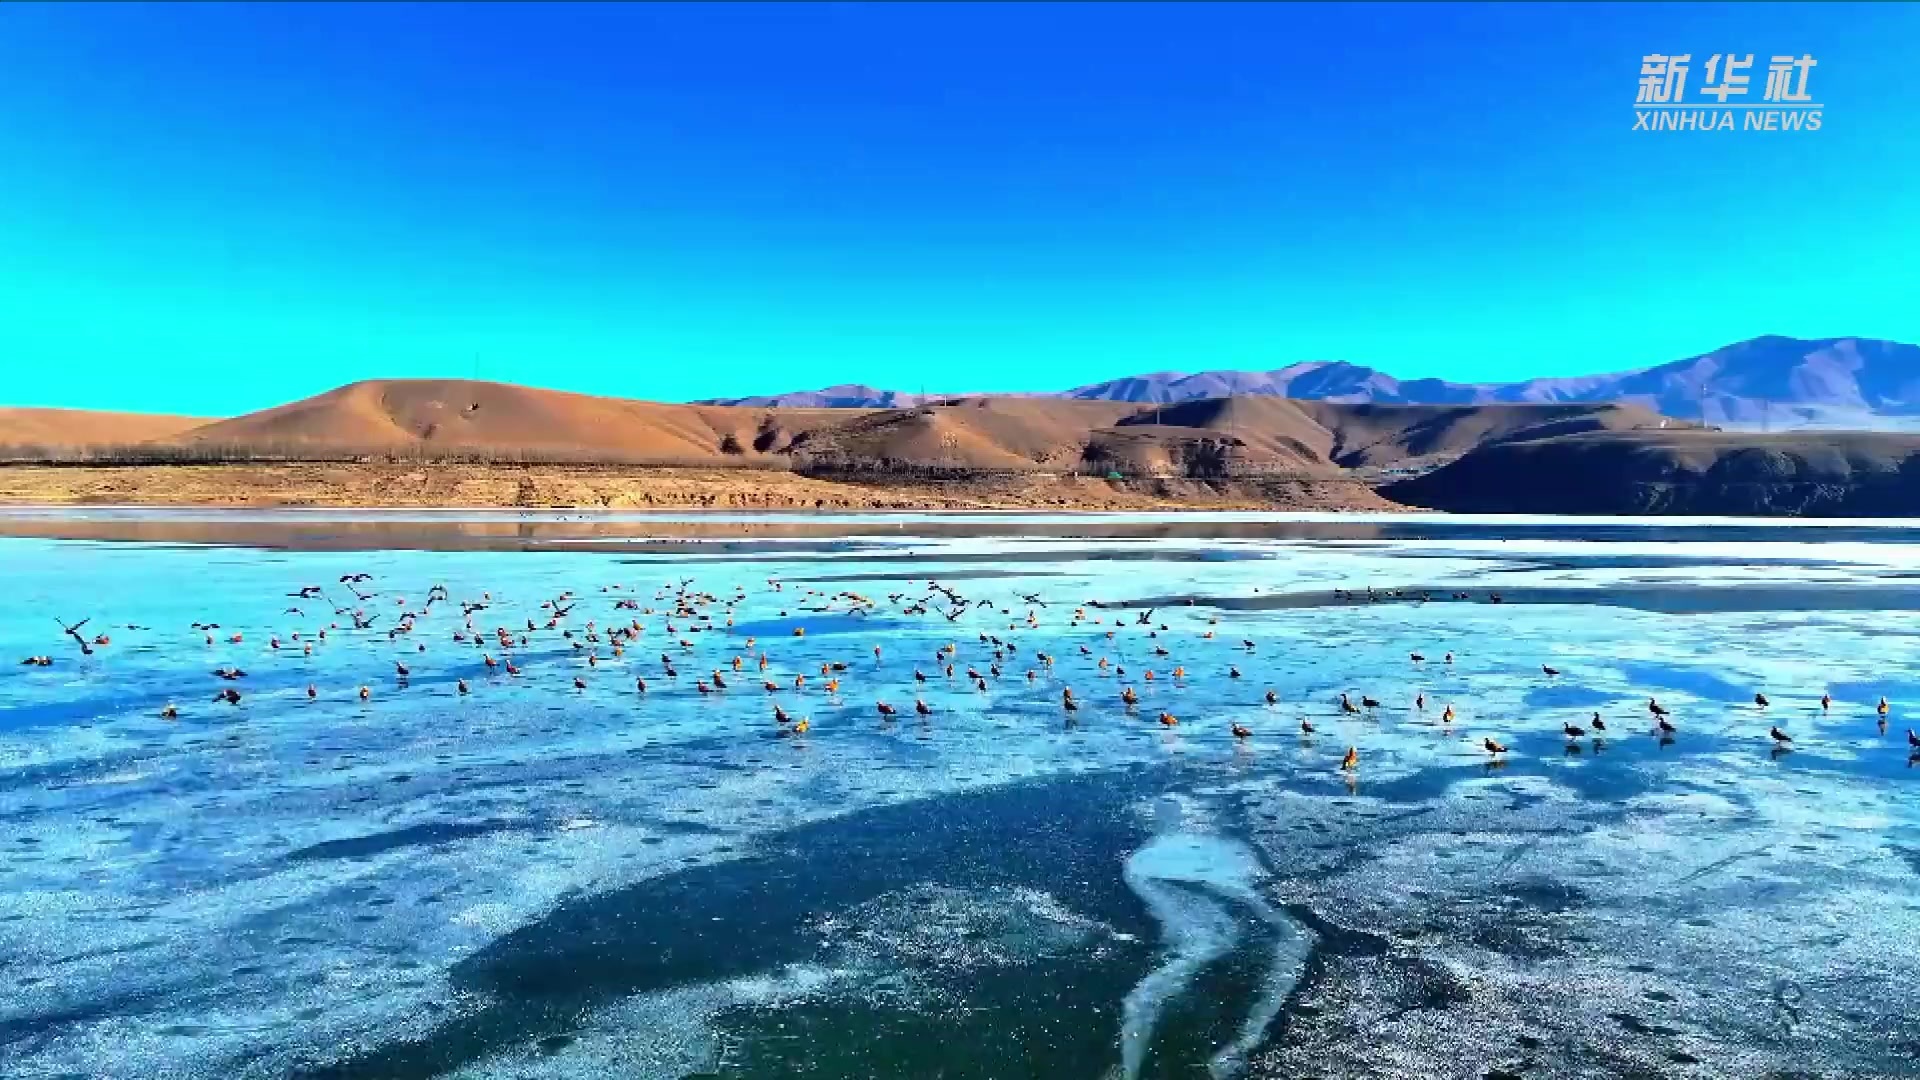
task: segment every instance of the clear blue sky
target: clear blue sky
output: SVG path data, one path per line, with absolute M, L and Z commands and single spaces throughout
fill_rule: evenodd
M 668 401 L 859 382 L 912 390 L 1049 390 L 1141 371 L 1350 360 L 1409 376 L 1480 380 L 1643 367 L 1763 333 L 1920 337 L 1920 6 L 1107 7 L 129 6 L 0 4 L 0 402 L 222 414 L 266 406 L 367 376 L 472 376 Z M 1632 132 L 1641 55 L 1691 51 L 1696 83 L 1711 52 L 1755 53 L 1754 100 L 1770 53 L 1810 53 L 1825 120 L 1818 134 Z

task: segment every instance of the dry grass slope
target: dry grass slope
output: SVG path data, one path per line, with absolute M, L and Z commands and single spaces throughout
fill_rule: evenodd
M 204 418 L 151 414 L 103 412 L 52 408 L 0 407 L 0 447 L 39 448 L 38 457 L 58 456 L 58 451 L 99 445 L 136 443 L 174 438 L 209 422 Z

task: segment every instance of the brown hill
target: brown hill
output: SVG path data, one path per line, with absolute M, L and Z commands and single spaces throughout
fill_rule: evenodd
M 886 410 L 667 404 L 462 380 L 383 380 L 357 383 L 287 405 L 218 422 L 20 409 L 0 410 L 0 439 L 74 446 L 148 438 L 155 460 L 343 459 L 399 454 L 477 461 L 791 468 L 817 476 L 864 472 L 880 485 L 918 473 L 977 484 L 985 473 L 1119 474 L 1205 485 L 1227 478 L 1351 487 L 1381 469 L 1434 470 L 1384 489 L 1389 498 L 1442 509 L 1565 512 L 1858 512 L 1877 498 L 1903 499 L 1900 476 L 1920 475 L 1920 460 L 1899 437 L 1801 434 L 1773 438 L 1699 430 L 1636 406 L 1599 404 L 1402 406 L 1312 401 L 1253 395 L 1154 405 L 1120 401 L 984 396 Z
M 544 460 L 697 465 L 754 464 L 873 470 L 906 467 L 967 470 L 1093 472 L 1205 477 L 1238 474 L 1333 475 L 1348 467 L 1377 467 L 1458 454 L 1487 442 L 1540 435 L 1656 426 L 1670 422 L 1641 408 L 1604 405 L 1377 406 L 1253 396 L 1198 400 L 1164 406 L 1046 397 L 982 396 L 894 409 L 787 408 L 656 403 L 466 380 L 380 380 L 355 383 L 308 399 L 179 432 L 157 426 L 156 449 L 229 458 L 403 453 L 506 461 Z
M 891 463 L 991 469 L 1072 469 L 1080 466 L 1091 434 L 1139 410 L 1129 403 L 1087 402 L 1017 397 L 960 398 L 949 404 L 861 413 L 833 423 L 833 418 L 795 440 L 793 448 L 823 459 L 853 463 Z M 791 410 L 775 410 L 782 418 Z
M 108 412 L 52 408 L 0 407 L 0 446 L 18 448 L 32 447 L 69 448 L 94 445 L 126 444 L 171 438 L 208 422 L 205 418 L 150 414 Z
M 1496 404 L 1451 406 L 1445 405 L 1385 406 L 1365 403 L 1349 404 L 1307 401 L 1299 402 L 1302 412 L 1335 434 L 1329 458 L 1344 467 L 1387 466 L 1427 457 L 1459 455 L 1485 443 L 1600 430 L 1661 429 L 1680 424 L 1640 406 L 1605 404 L 1525 405 Z
M 1197 400 L 1162 406 L 1147 406 L 1117 422 L 1114 433 L 1149 432 L 1163 443 L 1216 439 L 1233 461 L 1253 468 L 1296 466 L 1382 467 L 1455 456 L 1489 442 L 1600 430 L 1658 429 L 1679 423 L 1637 406 L 1575 404 L 1548 406 L 1517 405 L 1405 406 L 1334 403 L 1253 395 Z
M 750 463 L 757 459 L 805 460 L 856 467 L 904 465 L 969 469 L 1070 469 L 1079 463 L 1091 431 L 1139 411 L 1136 404 L 1011 397 L 963 398 L 947 404 L 894 409 L 781 408 L 674 404 L 589 396 L 514 385 L 458 380 L 381 380 L 353 384 L 311 398 L 197 428 L 178 440 L 189 445 L 266 453 L 310 454 L 318 451 L 467 453 L 510 459 L 521 456 L 687 464 Z
M 1698 430 L 1604 431 L 1487 444 L 1432 472 L 1381 489 L 1387 497 L 1406 504 L 1456 512 L 1630 514 L 1873 516 L 1920 516 L 1920 435 L 1858 432 L 1799 432 L 1771 435 Z
M 507 384 L 461 380 L 378 380 L 355 383 L 308 399 L 200 427 L 182 436 L 183 443 L 274 452 L 442 450 L 510 459 L 519 456 L 670 463 L 716 462 L 785 451 L 799 433 L 850 417 L 849 411 L 820 409 L 779 410 L 670 404 L 592 396 Z
M 1094 458 L 1156 471 L 1195 470 L 1205 473 L 1284 470 L 1311 473 L 1334 473 L 1330 455 L 1338 437 L 1291 399 L 1264 397 L 1237 397 L 1197 400 L 1166 406 L 1140 406 L 1092 439 Z

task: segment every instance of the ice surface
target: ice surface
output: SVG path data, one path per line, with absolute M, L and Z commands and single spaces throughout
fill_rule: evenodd
M 0 539 L 0 999 L 0 1072 L 10 1076 L 555 1075 L 1013 1075 L 1232 1075 L 1751 1075 L 1771 1070 L 1901 1074 L 1920 1051 L 1920 830 L 1909 754 L 1916 546 L 1907 527 L 1801 527 L 1391 519 L 1387 536 L 1257 535 L 1264 519 L 983 517 L 970 535 L 934 517 L 740 519 L 867 531 L 840 544 L 698 536 L 665 549 L 612 536 L 531 542 L 529 551 L 262 547 Z M 492 595 L 475 628 L 545 623 L 541 602 L 575 591 L 574 632 L 640 619 L 641 640 L 592 667 L 553 629 L 512 650 L 523 675 L 488 674 L 454 607 L 437 604 L 411 637 L 386 632 L 438 582 L 458 601 Z M 331 605 L 284 595 L 359 570 L 374 574 L 373 630 L 329 630 Z M 667 632 L 659 589 L 686 578 L 718 596 L 713 630 Z M 998 610 L 915 614 L 929 578 Z M 87 618 L 113 641 L 84 657 L 54 620 Z M 995 662 L 984 633 L 1016 644 L 981 691 L 962 675 Z M 212 703 L 226 665 L 245 668 L 240 706 Z M 1605 716 L 1607 737 L 1566 740 L 1559 725 Z M 1674 739 L 1651 734 L 1648 697 L 1673 710 Z M 783 738 L 770 715 L 774 699 L 812 730 Z M 751 661 L 764 650 L 780 692 L 767 694 Z M 691 683 L 717 668 L 730 688 L 700 696 Z M 846 663 L 837 696 L 822 690 L 828 662 Z M 844 589 L 876 600 L 872 614 L 850 614 Z M 301 514 L 299 530 L 326 532 L 341 519 Z M 1342 714 L 1340 692 L 1382 705 Z

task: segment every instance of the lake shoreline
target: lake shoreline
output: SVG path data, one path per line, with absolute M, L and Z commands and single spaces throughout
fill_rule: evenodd
M 12 465 L 0 467 L 0 505 L 378 509 L 401 508 L 647 510 L 1090 510 L 1276 510 L 1387 511 L 1402 509 L 1356 478 L 1308 476 L 1226 481 L 1157 478 L 1118 480 L 1042 473 L 956 479 L 892 478 L 830 479 L 777 470 L 602 465 L 357 463 L 239 463 L 196 465 Z

